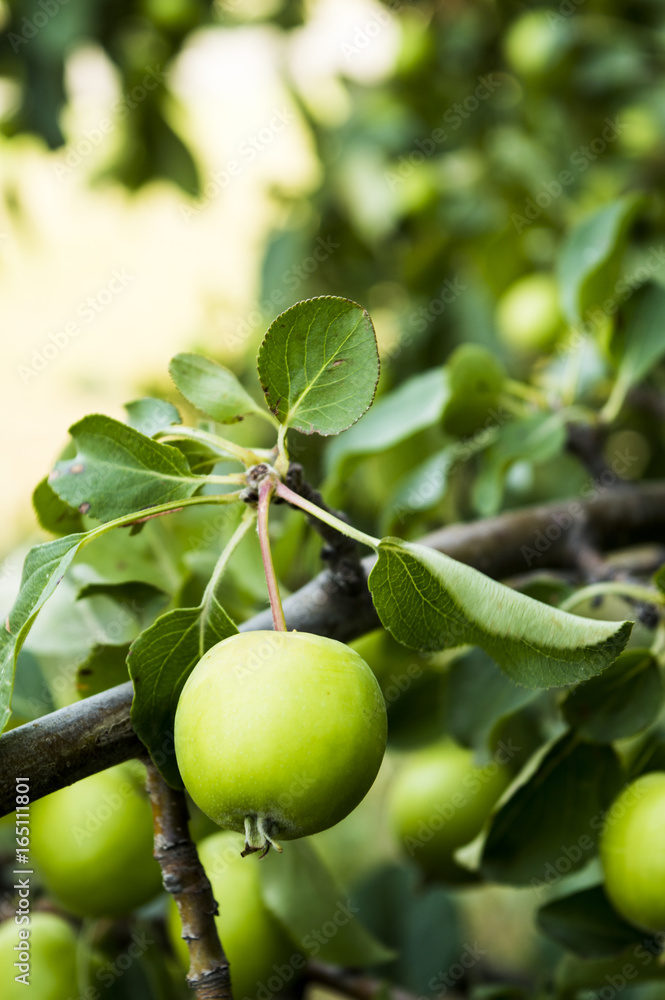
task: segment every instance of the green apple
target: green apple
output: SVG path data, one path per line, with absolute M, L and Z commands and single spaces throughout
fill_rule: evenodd
M 462 437 L 473 434 L 477 429 L 496 421 L 491 412 L 497 408 L 506 377 L 503 367 L 489 351 L 481 345 L 469 343 L 460 346 L 450 355 L 446 366 L 451 394 L 443 415 L 443 427 L 446 432 Z
M 640 777 L 625 788 L 613 803 L 606 818 L 600 842 L 600 854 L 605 877 L 605 890 L 616 910 L 627 920 L 650 931 L 665 931 L 665 772 L 651 772 Z
M 265 986 L 262 995 L 280 992 L 280 988 L 296 978 L 304 963 L 301 955 L 263 904 L 260 888 L 258 857 L 241 857 L 243 842 L 242 836 L 230 831 L 219 831 L 201 841 L 198 847 L 199 856 L 209 878 L 219 909 L 215 922 L 230 967 L 233 995 L 238 998 L 255 998 L 260 986 Z M 175 901 L 170 896 L 167 913 L 167 927 L 174 950 L 186 969 L 189 965 L 189 949 L 181 937 L 182 928 Z M 281 981 L 275 990 L 275 976 Z
M 75 997 L 79 995 L 76 964 L 76 933 L 70 924 L 60 917 L 49 913 L 33 912 L 27 924 L 17 924 L 13 918 L 0 924 L 0 980 L 3 1000 L 22 1000 L 25 996 L 32 1000 L 63 1000 L 68 997 Z
M 503 44 L 504 54 L 507 62 L 514 71 L 526 77 L 534 77 L 546 73 L 559 58 L 568 35 L 567 27 L 560 24 L 564 20 L 552 11 L 543 9 L 527 11 L 514 21 L 506 33 Z
M 408 854 L 428 873 L 435 876 L 456 880 L 459 870 L 453 856 L 455 851 L 475 838 L 482 828 L 492 808 L 510 781 L 511 775 L 505 763 L 497 757 L 484 766 L 474 765 L 472 752 L 446 739 L 421 750 L 411 753 L 404 761 L 395 778 L 389 799 L 389 807 L 394 828 Z
M 236 634 L 208 650 L 185 683 L 174 718 L 176 758 L 187 790 L 200 809 L 220 826 L 246 833 L 247 848 L 267 851 L 277 838 L 292 839 L 316 833 L 339 822 L 359 803 L 373 783 L 385 752 L 387 729 L 385 702 L 373 672 L 359 655 L 341 642 L 306 633 L 258 631 Z
M 500 338 L 509 346 L 521 350 L 538 350 L 550 348 L 564 327 L 560 310 L 558 288 L 556 281 L 552 275 L 545 273 L 535 273 L 520 279 L 509 287 L 498 302 L 496 313 L 496 321 Z
M 413 680 L 418 679 L 430 669 L 427 660 L 421 657 L 417 653 L 398 643 L 386 629 L 379 627 L 351 642 L 349 647 L 357 652 L 370 667 L 377 679 L 385 697 L 388 691 L 388 701 L 396 699 L 404 686 L 408 687 Z
M 151 807 L 141 784 L 141 765 L 130 762 L 93 775 L 35 802 L 31 808 L 31 846 L 36 868 L 50 892 L 71 912 L 84 916 L 117 916 L 128 912 L 153 898 L 161 888 L 161 872 L 152 856 L 153 840 Z

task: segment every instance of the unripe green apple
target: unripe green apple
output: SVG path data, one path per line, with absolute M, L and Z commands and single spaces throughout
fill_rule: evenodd
M 472 752 L 447 739 L 424 749 L 411 753 L 398 771 L 390 794 L 389 805 L 394 828 L 408 854 L 415 859 L 426 872 L 438 877 L 455 879 L 459 870 L 453 857 L 455 851 L 475 838 L 482 828 L 493 806 L 509 783 L 511 775 L 507 767 L 496 759 L 483 766 L 474 765 Z
M 76 961 L 76 933 L 70 924 L 60 917 L 49 913 L 35 912 L 30 915 L 30 923 L 17 925 L 12 918 L 0 924 L 0 980 L 3 1000 L 22 1000 L 26 996 L 32 1000 L 63 1000 L 68 997 L 78 996 Z M 27 979 L 23 981 L 15 979 L 24 975 Z
M 286 969 L 289 974 L 288 982 L 294 981 L 305 962 L 262 902 L 257 859 L 240 857 L 244 839 L 232 831 L 219 831 L 204 839 L 198 846 L 199 857 L 207 873 L 219 910 L 215 923 L 230 966 L 233 995 L 238 998 L 255 998 L 260 986 L 265 986 L 261 994 L 279 992 L 268 982 L 277 975 L 286 986 Z M 182 928 L 175 901 L 170 896 L 167 913 L 167 927 L 173 948 L 186 969 L 189 965 L 189 949 L 181 937 Z
M 443 414 L 443 427 L 446 432 L 462 437 L 472 434 L 480 428 L 493 422 L 492 411 L 496 409 L 505 380 L 505 371 L 497 359 L 482 345 L 469 343 L 459 346 L 451 355 L 446 365 L 451 395 Z
M 640 777 L 624 789 L 610 808 L 600 841 L 600 854 L 605 877 L 605 890 L 616 910 L 629 921 L 650 931 L 665 931 L 665 772 L 651 772 Z
M 556 17 L 550 19 L 551 11 L 543 9 L 528 11 L 513 22 L 506 33 L 503 45 L 505 57 L 511 68 L 524 76 L 531 77 L 538 76 L 548 71 L 560 55 L 565 41 L 567 32 L 559 27 Z
M 152 857 L 153 841 L 151 808 L 140 781 L 141 767 L 132 763 L 117 766 L 91 776 L 35 802 L 31 809 L 31 845 L 37 870 L 49 890 L 69 911 L 84 916 L 114 916 L 126 913 L 154 897 L 161 888 L 161 869 Z
M 177 760 L 186 788 L 198 807 L 220 826 L 245 833 L 248 847 L 267 850 L 275 840 L 297 838 L 315 833 L 337 823 L 359 803 L 373 783 L 385 751 L 387 728 L 385 702 L 371 669 L 357 653 L 340 642 L 307 633 L 259 631 L 237 634 L 210 648 L 197 665 L 183 688 L 175 716 L 175 746 Z
M 538 350 L 550 347 L 562 329 L 563 323 L 560 310 L 557 284 L 554 278 L 546 273 L 535 273 L 522 278 L 509 287 L 498 302 L 496 314 L 496 319 L 499 336 L 507 345 L 522 350 Z

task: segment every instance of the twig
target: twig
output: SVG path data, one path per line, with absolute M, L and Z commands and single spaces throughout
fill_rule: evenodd
M 164 887 L 173 897 L 177 906 L 183 930 L 182 936 L 189 948 L 190 964 L 187 982 L 199 1000 L 232 1000 L 229 967 L 217 931 L 214 918 L 219 911 L 209 881 L 199 859 L 196 847 L 189 836 L 187 807 L 184 793 L 172 789 L 166 784 L 153 764 L 147 761 L 147 783 L 152 806 L 155 844 L 154 856 L 160 865 Z
M 365 975 L 350 973 L 337 967 L 314 961 L 310 961 L 307 965 L 305 971 L 305 978 L 309 981 L 327 986 L 355 1000 L 371 1000 L 380 995 L 387 1000 L 418 1000 L 417 996 L 399 987 L 393 986 Z M 446 997 L 450 1000 L 462 1000 L 462 995 L 458 992 L 447 990 Z
M 665 481 L 600 493 L 585 503 L 578 499 L 505 513 L 490 519 L 447 527 L 420 540 L 424 543 L 499 580 L 530 570 L 575 567 L 580 525 L 599 550 L 618 549 L 645 541 L 660 543 L 665 535 Z M 129 714 L 133 692 L 129 682 L 10 731 L 0 737 L 0 816 L 14 810 L 15 775 L 29 775 L 33 800 L 103 769 L 138 755 L 145 750 L 130 727 Z M 380 624 L 366 586 L 355 596 L 340 588 L 326 570 L 283 602 L 287 627 L 349 642 Z M 240 631 L 269 630 L 273 626 L 269 610 L 256 615 L 240 626 Z M 361 562 L 364 579 L 374 563 L 372 555 Z

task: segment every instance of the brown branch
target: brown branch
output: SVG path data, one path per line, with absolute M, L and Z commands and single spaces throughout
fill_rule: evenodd
M 177 906 L 183 930 L 182 936 L 189 948 L 190 964 L 187 982 L 199 1000 L 232 1000 L 229 967 L 217 931 L 214 918 L 218 911 L 210 883 L 199 859 L 196 847 L 189 835 L 187 806 L 184 793 L 171 789 L 164 781 L 154 765 L 147 761 L 147 783 L 152 807 L 155 845 L 154 856 L 160 865 L 164 887 L 173 897 Z
M 489 519 L 447 527 L 420 540 L 424 543 L 499 580 L 529 571 L 548 568 L 563 569 L 577 568 L 577 553 L 581 537 L 602 552 L 645 541 L 660 544 L 665 540 L 665 482 L 648 482 L 635 487 L 623 486 L 614 491 L 590 484 L 589 500 L 577 499 L 504 513 Z M 30 775 L 32 796 L 36 799 L 102 769 L 139 755 L 143 749 L 130 726 L 129 715 L 133 691 L 129 682 L 10 731 L 0 737 L 0 816 L 14 809 L 15 775 Z M 326 570 L 283 602 L 287 626 L 348 642 L 380 624 L 367 587 L 353 596 L 338 585 Z M 272 629 L 270 610 L 256 615 L 240 626 L 241 631 Z M 367 557 L 362 564 L 365 578 L 373 565 L 374 557 Z
M 305 971 L 305 978 L 310 982 L 321 984 L 356 1000 L 371 1000 L 380 995 L 388 1000 L 418 1000 L 417 996 L 400 987 L 396 987 L 362 974 L 350 973 L 337 967 L 314 961 L 310 961 L 307 965 Z M 446 990 L 446 997 L 450 1000 L 462 1000 L 462 995 L 456 991 Z

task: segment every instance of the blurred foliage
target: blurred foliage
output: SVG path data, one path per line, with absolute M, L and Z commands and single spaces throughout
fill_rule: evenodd
M 249 0 L 13 0 L 0 7 L 0 76 L 19 85 L 20 100 L 0 126 L 9 137 L 26 131 L 42 136 L 49 146 L 63 143 L 62 116 L 68 55 L 83 43 L 97 44 L 117 68 L 125 104 L 125 142 L 104 179 L 116 179 L 133 189 L 162 177 L 198 193 L 200 178 L 196 153 L 177 134 L 168 112 L 170 68 L 201 27 L 228 31 L 254 24 L 271 28 L 284 54 L 282 76 L 305 122 L 322 167 L 314 193 L 273 190 L 280 221 L 261 250 L 260 286 L 242 352 L 218 360 L 231 365 L 255 394 L 254 346 L 276 314 L 306 296 L 344 294 L 368 307 L 377 328 L 382 367 L 377 408 L 355 428 L 328 445 L 323 438 L 290 435 L 288 448 L 329 502 L 345 508 L 355 525 L 412 538 L 442 524 L 563 496 L 592 499 L 605 489 L 567 447 L 566 427 L 573 420 L 592 427 L 603 414 L 602 456 L 615 481 L 665 477 L 662 392 L 664 203 L 660 176 L 665 162 L 665 6 L 657 0 L 560 0 L 550 6 L 488 0 L 389 2 L 367 6 L 367 17 L 337 45 L 333 87 L 312 93 L 289 62 L 289 42 L 324 4 Z M 516 739 L 526 758 L 548 739 L 567 749 L 555 780 L 574 783 L 580 770 L 566 725 L 581 729 L 589 771 L 610 757 L 614 788 L 615 752 L 639 774 L 651 752 L 662 769 L 662 625 L 637 624 L 635 649 L 627 653 L 639 675 L 628 705 L 613 673 L 562 700 L 512 687 L 493 663 L 472 650 L 429 663 L 413 658 L 382 681 L 390 707 L 392 750 L 402 751 L 445 730 L 486 758 L 502 740 Z M 215 562 L 216 554 L 237 526 L 231 513 L 194 509 L 152 522 L 121 548 L 106 537 L 84 552 L 21 654 L 14 709 L 23 719 L 50 710 L 123 677 L 122 654 L 166 594 L 174 608 L 196 606 Z M 435 980 L 431 940 L 434 913 L 456 947 L 437 957 L 443 972 L 458 953 L 458 892 L 429 887 L 419 892 L 412 860 L 380 857 L 354 880 L 364 919 L 387 943 L 402 949 L 389 974 L 403 986 L 420 992 L 460 984 Z M 473 996 L 522 996 L 524 981 L 535 984 L 529 996 L 586 996 L 623 966 L 594 965 L 587 955 L 566 959 L 553 982 L 560 944 L 506 929 L 490 905 L 483 915 L 493 954 L 510 953 L 509 930 L 519 942 L 514 986 L 510 974 L 483 966 L 462 974 Z M 319 541 L 294 510 L 274 510 L 274 558 L 286 594 L 321 569 Z M 595 884 L 556 887 L 565 869 L 553 871 L 552 882 L 533 887 L 514 909 L 526 912 L 552 884 L 564 902 L 547 912 L 555 942 L 574 939 L 566 899 L 584 893 L 591 919 L 603 918 L 592 944 L 603 955 L 617 934 Z M 244 541 L 219 591 L 219 600 L 239 622 L 265 605 L 265 582 L 254 540 Z M 492 352 L 496 385 L 484 381 L 490 362 L 480 361 L 472 382 L 455 389 L 459 345 L 471 342 Z M 524 590 L 554 605 L 570 598 L 573 583 L 556 575 L 523 581 Z M 365 79 L 364 56 L 396 32 L 393 68 Z M 69 522 L 42 484 L 36 501 L 44 527 L 71 531 Z M 596 597 L 585 614 L 617 618 L 637 616 L 639 605 Z M 250 419 L 227 430 L 240 443 L 264 444 Z M 206 449 L 183 451 L 193 470 L 209 472 L 214 459 Z M 567 815 L 549 818 L 556 849 L 570 834 Z M 467 424 L 453 419 L 459 399 L 479 401 Z M 659 997 L 660 984 L 626 987 L 625 996 Z M 343 823 L 328 836 L 348 854 Z M 513 803 L 510 832 L 528 825 Z M 122 587 L 139 582 L 143 590 L 128 596 Z

